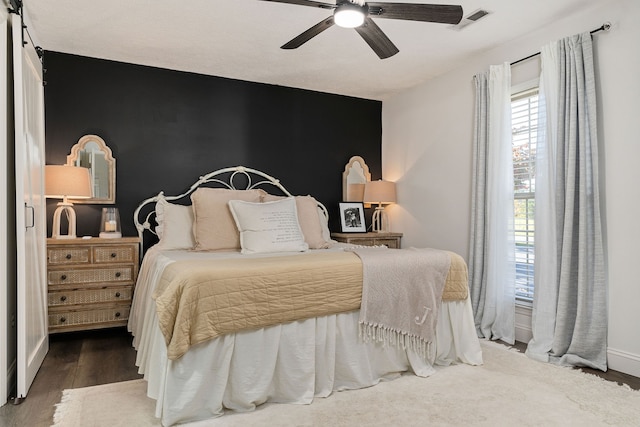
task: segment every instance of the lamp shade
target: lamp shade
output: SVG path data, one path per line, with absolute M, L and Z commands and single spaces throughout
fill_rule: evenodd
M 66 165 L 45 165 L 45 197 L 62 199 L 69 198 L 75 199 L 92 198 L 92 190 L 89 169 L 83 167 L 79 167 Z
M 364 203 L 388 204 L 396 202 L 396 187 L 394 182 L 379 180 L 375 181 L 371 181 L 366 183 L 364 191 Z

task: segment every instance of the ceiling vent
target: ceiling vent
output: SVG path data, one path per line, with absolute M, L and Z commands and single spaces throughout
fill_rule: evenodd
M 461 30 L 466 27 L 478 21 L 486 16 L 490 13 L 486 10 L 482 9 L 478 9 L 465 17 L 456 25 L 449 27 L 452 29 L 457 30 Z

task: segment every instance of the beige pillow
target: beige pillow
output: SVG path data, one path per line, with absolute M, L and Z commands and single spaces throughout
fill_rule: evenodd
M 193 236 L 193 227 L 194 223 L 192 207 L 175 204 L 168 202 L 164 197 L 160 197 L 156 204 L 155 210 L 157 223 L 156 232 L 160 240 L 157 246 L 163 249 L 192 249 L 195 244 Z
M 194 215 L 194 228 L 195 250 L 201 251 L 210 250 L 235 250 L 240 249 L 240 243 L 239 232 L 228 206 L 229 200 L 241 200 L 251 202 L 260 202 L 262 196 L 266 194 L 263 190 L 234 190 L 215 188 L 198 188 L 191 196 Z
M 241 252 L 245 254 L 279 252 L 302 252 L 309 249 L 299 225 L 295 199 L 291 197 L 276 201 L 261 203 L 253 203 L 240 200 L 229 200 L 230 209 L 240 233 Z
M 325 238 L 321 221 L 325 218 L 320 218 L 318 208 L 317 200 L 311 196 L 295 196 L 296 206 L 298 215 L 298 219 L 304 238 L 310 249 L 322 249 L 330 247 L 330 240 Z M 269 202 L 283 199 L 285 197 L 267 194 L 263 198 L 263 202 Z

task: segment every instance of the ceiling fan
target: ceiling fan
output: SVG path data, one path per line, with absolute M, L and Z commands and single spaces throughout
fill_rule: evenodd
M 363 0 L 337 0 L 336 4 L 307 0 L 262 0 L 268 1 L 321 8 L 333 10 L 333 15 L 310 28 L 282 46 L 281 49 L 296 49 L 311 39 L 334 25 L 334 24 L 345 28 L 354 28 L 381 59 L 389 58 L 400 51 L 370 17 L 452 24 L 457 24 L 461 21 L 463 14 L 462 6 L 456 5 L 375 2 L 367 2 Z

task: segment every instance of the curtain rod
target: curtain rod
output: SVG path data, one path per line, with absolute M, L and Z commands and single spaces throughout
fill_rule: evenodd
M 612 26 L 610 22 L 605 22 L 602 26 L 598 28 L 591 31 L 590 30 L 590 34 L 593 34 L 602 31 L 608 32 L 611 28 L 611 26 Z M 540 55 L 540 51 L 523 58 L 515 61 L 510 64 L 512 66 Z

